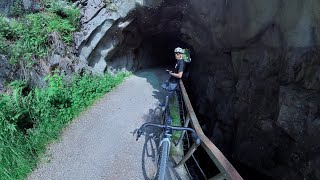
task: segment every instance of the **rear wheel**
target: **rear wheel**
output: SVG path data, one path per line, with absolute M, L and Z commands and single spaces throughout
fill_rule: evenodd
M 161 122 L 160 123 L 164 125 L 166 123 L 166 119 L 169 109 L 169 97 L 167 96 L 166 95 L 165 106 L 162 107 L 161 120 Z

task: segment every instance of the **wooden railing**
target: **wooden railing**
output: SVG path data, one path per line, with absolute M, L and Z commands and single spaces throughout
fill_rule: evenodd
M 189 122 L 191 122 L 191 126 L 194 128 L 198 135 L 201 141 L 201 145 L 205 150 L 208 155 L 214 163 L 219 170 L 221 172 L 211 178 L 208 179 L 211 180 L 220 180 L 224 179 L 231 180 L 244 180 L 219 149 L 216 147 L 204 133 L 199 123 L 189 98 L 182 80 L 180 80 L 180 87 L 183 98 L 184 104 L 186 108 L 187 112 L 186 113 L 186 120 L 184 125 L 186 128 L 189 124 Z M 189 150 L 189 151 L 181 161 L 176 165 L 178 166 L 184 163 L 193 153 L 196 150 L 197 146 L 193 145 Z M 184 132 L 182 135 L 183 136 Z

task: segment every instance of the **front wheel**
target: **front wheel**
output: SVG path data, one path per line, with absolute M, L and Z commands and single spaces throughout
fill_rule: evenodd
M 158 177 L 157 179 L 160 180 L 164 180 L 164 179 L 166 172 L 168 158 L 169 148 L 169 142 L 165 141 L 163 141 L 161 149 L 162 152 L 161 153 L 159 168 Z

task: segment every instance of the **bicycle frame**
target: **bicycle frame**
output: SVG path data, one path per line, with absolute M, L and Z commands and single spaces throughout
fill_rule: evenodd
M 142 134 L 144 129 L 148 127 L 149 126 L 160 128 L 162 129 L 162 136 L 158 148 L 160 153 L 161 148 L 162 146 L 162 154 L 160 160 L 161 161 L 159 167 L 158 166 L 159 172 L 158 177 L 160 180 L 164 179 L 165 171 L 167 160 L 168 157 L 170 153 L 171 140 L 172 132 L 175 131 L 191 131 L 194 142 L 198 145 L 200 144 L 200 140 L 197 135 L 195 131 L 192 128 L 175 126 L 171 126 L 172 121 L 171 120 L 170 110 L 169 103 L 169 96 L 166 96 L 165 107 L 164 111 L 162 115 L 162 120 L 163 120 L 162 124 L 149 123 L 145 123 L 141 126 L 137 132 L 137 136 L 136 141 Z M 164 145 L 166 146 L 163 146 L 164 143 L 169 143 Z
M 169 96 L 166 96 L 165 107 L 165 109 L 163 113 L 164 113 L 163 122 L 166 127 L 163 132 L 163 137 L 162 137 L 159 145 L 159 149 L 164 141 L 165 141 L 169 143 L 169 147 L 168 151 L 170 152 L 171 142 L 172 130 L 171 130 L 167 127 L 170 127 L 172 122 L 171 120 L 170 111 L 169 100 Z
M 190 131 L 192 136 L 193 141 L 195 142 L 196 146 L 200 145 L 200 140 L 196 133 L 192 128 L 175 126 L 171 126 L 159 124 L 149 123 L 144 123 L 139 129 L 137 133 L 137 136 L 136 141 L 142 134 L 144 129 L 150 126 L 153 127 L 155 127 L 163 129 L 163 132 L 171 132 L 169 133 L 164 133 L 164 137 L 162 137 L 160 143 L 159 148 L 159 152 L 164 142 L 168 142 L 167 151 L 165 154 L 166 154 L 166 157 L 161 156 L 160 161 L 162 162 L 163 160 L 166 167 L 166 163 L 167 159 L 162 160 L 164 159 L 162 158 L 167 158 L 169 156 L 171 141 L 171 137 L 172 131 L 176 130 L 177 131 Z M 164 175 L 163 171 L 161 174 L 161 168 L 163 169 L 162 163 L 161 162 L 158 168 L 159 170 L 159 179 L 162 180 L 164 179 Z M 162 147 L 165 148 L 166 146 Z

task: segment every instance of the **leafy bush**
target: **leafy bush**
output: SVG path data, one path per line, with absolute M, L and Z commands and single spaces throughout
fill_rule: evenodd
M 66 20 L 61 18 L 57 15 L 52 13 L 39 13 L 35 14 L 30 14 L 26 16 L 24 22 L 19 22 L 15 21 L 10 25 L 15 35 L 16 34 L 18 38 L 15 43 L 11 46 L 10 59 L 12 63 L 16 63 L 18 61 L 23 58 L 30 62 L 32 55 L 35 59 L 43 57 L 47 54 L 49 44 L 48 43 L 48 35 L 53 32 L 58 32 L 66 43 L 70 43 L 72 40 L 72 34 L 76 29 Z
M 30 96 L 22 96 L 22 91 L 25 87 L 25 83 L 18 81 L 10 84 L 13 88 L 13 92 L 11 96 L 5 95 L 0 95 L 0 104 L 1 108 L 0 113 L 0 159 L 1 163 L 0 168 L 0 175 L 1 179 L 14 179 L 11 171 L 11 167 L 17 167 L 17 174 L 22 172 L 26 173 L 29 168 L 29 163 L 26 163 L 31 160 L 29 156 L 26 156 L 28 152 L 31 147 L 30 144 L 26 143 L 28 140 L 19 130 L 18 124 L 22 121 L 27 114 L 28 116 L 29 108 L 27 102 L 30 102 Z
M 12 39 L 13 35 L 13 30 L 12 32 L 8 21 L 5 17 L 4 17 L 0 15 L 0 53 L 3 54 L 7 54 L 7 53 L 9 49 L 9 44 L 8 39 Z
M 23 7 L 23 3 L 22 0 L 16 0 L 16 2 L 15 0 L 11 9 L 10 15 L 13 16 L 19 16 L 23 15 L 24 11 Z
M 123 81 L 123 79 L 129 74 L 121 73 L 115 76 L 108 75 L 98 76 L 86 75 L 82 77 L 78 76 L 74 76 L 73 83 L 65 83 L 62 76 L 56 74 L 52 76 L 47 77 L 49 84 L 47 88 L 30 90 L 30 92 L 26 91 L 26 86 L 24 82 L 18 81 L 11 84 L 13 91 L 12 95 L 0 95 L 0 163 L 0 175 L 1 179 L 23 179 L 35 166 L 39 157 L 44 151 L 47 144 L 51 141 L 57 138 L 60 133 L 62 128 L 83 110 L 90 105 L 97 99 Z
M 28 14 L 18 20 L 12 19 L 9 23 L 6 18 L 0 16 L 0 52 L 4 53 L 8 55 L 12 64 L 16 64 L 21 60 L 26 60 L 30 66 L 35 62 L 32 60 L 44 57 L 47 55 L 49 43 L 48 42 L 48 37 L 50 33 L 55 32 L 60 34 L 64 42 L 70 44 L 73 38 L 73 32 L 75 32 L 79 26 L 80 13 L 79 9 L 78 9 L 67 2 L 62 3 L 61 1 L 50 1 L 49 0 L 50 4 L 47 9 L 43 12 L 32 14 Z M 64 12 L 62 16 L 60 12 Z
M 170 113 L 172 121 L 172 125 L 175 126 L 181 126 L 180 115 L 179 111 L 178 102 L 177 98 L 172 98 L 169 102 L 170 103 L 169 105 L 170 109 Z M 181 131 L 174 131 L 172 137 L 173 140 L 178 140 L 181 134 Z
M 72 6 L 69 2 L 63 1 L 51 1 L 48 3 L 47 1 L 48 11 L 56 14 L 64 18 L 67 18 L 70 23 L 75 27 L 79 27 L 80 17 L 80 10 L 78 9 L 73 5 Z
M 5 16 L 0 16 L 0 36 L 7 38 L 9 38 L 13 36 L 13 32 L 10 27 L 9 20 L 4 17 Z
M 8 44 L 6 39 L 1 35 L 0 36 L 0 54 L 6 54 L 8 50 L 9 44 Z

